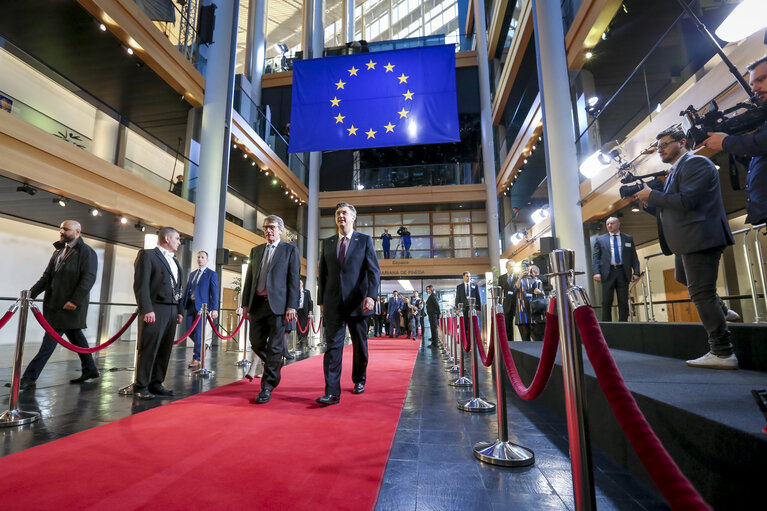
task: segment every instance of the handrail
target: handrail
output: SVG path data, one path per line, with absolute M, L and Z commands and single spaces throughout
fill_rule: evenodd
M 645 285 L 642 289 L 644 294 L 643 299 L 645 306 L 646 317 L 648 321 L 655 321 L 654 309 L 653 307 L 651 283 L 649 267 L 649 260 L 657 256 L 666 255 L 661 252 L 645 256 L 645 269 L 644 273 L 645 279 Z M 649 310 L 648 307 L 648 302 L 649 304 Z

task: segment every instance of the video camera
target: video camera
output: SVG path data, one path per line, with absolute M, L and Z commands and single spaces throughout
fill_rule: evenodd
M 619 188 L 619 194 L 622 199 L 633 197 L 638 192 L 642 190 L 645 184 L 653 190 L 661 191 L 664 186 L 664 182 L 659 178 L 668 175 L 668 171 L 661 171 L 645 175 L 637 176 L 626 170 L 624 177 L 620 180 L 624 185 Z M 645 178 L 653 178 L 649 181 L 645 182 Z M 636 182 L 634 181 L 639 181 L 639 183 L 633 184 L 625 184 Z
M 402 226 L 401 226 L 396 230 L 397 235 L 402 236 L 404 236 L 408 234 L 406 227 Z
M 708 132 L 723 132 L 729 135 L 740 135 L 755 129 L 767 120 L 767 107 L 750 103 L 739 103 L 732 107 L 723 111 L 719 109 L 716 101 L 711 101 L 707 112 L 701 116 L 697 112 L 692 105 L 680 113 L 682 117 L 682 128 L 688 138 L 693 139 L 693 148 L 708 138 Z M 745 110 L 741 113 L 727 117 L 727 115 L 739 110 Z

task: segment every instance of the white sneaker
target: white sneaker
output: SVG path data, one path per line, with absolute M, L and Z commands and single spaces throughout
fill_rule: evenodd
M 730 309 L 728 309 L 725 316 L 726 321 L 731 322 L 735 322 L 740 320 L 741 318 L 739 314 L 735 311 Z
M 738 369 L 738 361 L 734 353 L 725 357 L 716 355 L 709 351 L 708 353 L 696 359 L 686 361 L 686 365 L 692 367 L 729 370 Z

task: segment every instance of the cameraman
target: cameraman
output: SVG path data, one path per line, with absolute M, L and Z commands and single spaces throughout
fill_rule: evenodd
M 703 142 L 705 146 L 715 150 L 741 156 L 751 157 L 748 167 L 745 190 L 746 198 L 747 223 L 757 225 L 767 221 L 767 121 L 754 133 L 740 136 L 730 135 L 720 132 L 708 133 L 709 137 Z M 763 105 L 767 105 L 767 54 L 748 66 L 750 86 Z
M 634 197 L 643 202 L 647 212 L 657 217 L 659 240 L 663 253 L 667 255 L 675 254 L 675 279 L 686 286 L 708 335 L 710 352 L 696 359 L 687 361 L 687 366 L 718 369 L 737 369 L 738 363 L 730 339 L 730 332 L 727 326 L 723 304 L 715 291 L 719 262 L 724 248 L 734 243 L 724 208 L 718 173 L 713 163 L 707 158 L 689 153 L 684 133 L 677 128 L 672 127 L 657 134 L 657 148 L 662 162 L 673 165 L 662 191 L 652 190 L 645 185 Z
M 406 226 L 402 226 L 397 230 L 397 234 L 402 237 L 401 238 L 404 249 L 404 254 L 403 258 L 411 258 L 410 252 L 411 242 L 411 234 Z

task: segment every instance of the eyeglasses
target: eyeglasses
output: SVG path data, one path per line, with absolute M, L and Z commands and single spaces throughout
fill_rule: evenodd
M 662 143 L 660 142 L 657 143 L 657 149 L 659 150 L 663 149 L 669 145 L 673 143 L 678 142 L 677 140 L 670 140 Z

